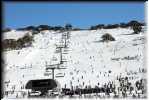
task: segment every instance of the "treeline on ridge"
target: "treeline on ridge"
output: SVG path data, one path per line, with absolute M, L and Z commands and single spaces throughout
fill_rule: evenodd
M 59 25 L 57 26 L 41 25 L 37 26 L 38 27 L 34 26 L 30 26 L 23 28 L 19 28 L 16 30 L 31 30 L 40 32 L 41 31 L 47 30 L 60 31 L 71 30 L 72 29 L 72 25 L 70 24 L 66 24 L 65 27 Z
M 67 24 L 64 26 L 59 26 L 61 25 L 55 26 L 44 25 L 34 26 L 28 26 L 23 28 L 19 28 L 15 30 L 31 30 L 38 33 L 39 32 L 45 30 L 61 31 L 72 30 L 70 31 L 84 30 L 86 29 L 76 28 L 71 25 L 71 24 Z M 127 23 L 113 24 L 104 25 L 106 24 L 100 24 L 92 26 L 89 27 L 88 30 L 92 30 L 103 29 L 110 29 L 117 28 L 121 27 L 119 28 L 124 28 L 133 27 L 134 25 L 141 26 L 145 26 L 145 23 L 140 22 L 133 20 Z M 10 28 L 6 28 L 1 31 L 3 32 L 7 32 L 12 30 Z
M 90 27 L 90 30 L 105 29 L 109 29 L 118 28 L 125 28 L 137 26 L 145 26 L 145 23 L 138 22 L 138 21 L 133 20 L 127 23 L 113 24 L 103 25 L 105 24 L 100 24 L 93 26 Z

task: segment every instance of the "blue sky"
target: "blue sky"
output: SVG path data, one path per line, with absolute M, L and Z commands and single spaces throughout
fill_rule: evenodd
M 5 27 L 9 27 L 14 29 L 32 25 L 36 25 L 35 26 L 43 24 L 50 25 L 60 25 L 64 26 L 67 23 L 71 23 L 74 27 L 87 28 L 91 26 L 91 25 L 102 24 L 112 24 L 124 22 L 127 22 L 131 20 L 135 20 L 142 21 L 144 22 L 145 18 L 145 3 L 143 2 L 4 2 L 3 9 L 3 26 Z

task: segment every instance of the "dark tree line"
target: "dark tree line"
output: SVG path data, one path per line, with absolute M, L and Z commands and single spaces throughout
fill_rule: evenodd
M 93 26 L 90 27 L 90 30 L 96 30 L 96 29 L 113 29 L 113 28 L 117 28 L 120 27 L 121 28 L 135 27 L 135 29 L 140 30 L 140 28 L 138 28 L 138 27 L 144 26 L 145 25 L 145 23 L 142 23 L 137 21 L 134 21 L 134 20 L 127 23 L 120 23 L 120 24 L 108 24 L 108 25 L 100 24 Z M 136 28 L 137 27 L 137 28 Z M 133 29 L 134 29 L 134 28 Z
M 121 27 L 119 28 L 126 28 L 131 27 L 134 31 L 134 33 L 139 33 L 141 30 L 143 25 L 144 27 L 145 23 L 138 22 L 138 21 L 133 20 L 127 23 L 113 24 L 104 25 L 106 24 L 101 24 L 95 25 L 90 27 L 89 30 L 105 29 L 110 29 L 117 28 Z M 31 30 L 36 34 L 40 32 L 40 31 L 47 30 L 60 31 L 75 30 L 73 31 L 77 30 L 81 30 L 83 29 L 73 27 L 71 24 L 67 24 L 64 26 L 59 26 L 61 25 L 55 26 L 44 25 L 34 26 L 28 26 L 23 28 L 19 28 L 15 30 L 29 30 L 29 31 Z M 7 32 L 12 30 L 10 28 L 6 28 L 2 30 L 4 31 L 2 32 Z
M 27 34 L 27 35 L 24 36 L 24 37 L 17 39 L 19 40 L 11 39 L 6 39 L 2 41 L 2 44 L 3 50 L 12 49 L 19 49 L 25 47 L 27 47 L 31 45 L 33 40 L 33 36 L 31 36 Z
M 3 32 L 8 32 L 12 30 L 10 28 L 6 28 L 1 31 Z
M 39 32 L 45 30 L 52 30 L 56 31 L 60 30 L 58 31 L 71 30 L 72 29 L 72 25 L 70 24 L 66 24 L 64 27 L 59 25 L 57 26 L 41 25 L 37 26 L 30 26 L 23 28 L 19 28 L 16 30 L 29 30 L 30 32 L 30 30 Z

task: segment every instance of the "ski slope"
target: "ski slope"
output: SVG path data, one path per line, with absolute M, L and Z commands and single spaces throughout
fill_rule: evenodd
M 70 37 L 67 41 L 67 48 L 62 49 L 63 54 L 62 55 L 62 59 L 64 59 L 67 61 L 59 66 L 65 66 L 67 69 L 56 69 L 55 71 L 55 78 L 60 84 L 59 88 L 67 87 L 68 88 L 79 86 L 81 88 L 85 88 L 83 87 L 88 86 L 95 87 L 98 83 L 102 86 L 105 83 L 109 81 L 114 81 L 116 84 L 116 78 L 120 75 L 124 76 L 128 76 L 132 82 L 141 78 L 145 78 L 146 74 L 141 72 L 140 69 L 146 69 L 145 62 L 145 54 L 144 54 L 146 47 L 145 32 L 141 32 L 140 34 L 129 35 L 134 31 L 129 28 L 118 28 L 114 29 L 110 29 L 92 30 L 70 31 Z M 46 30 L 48 31 L 43 31 L 38 34 L 34 35 L 34 41 L 31 47 L 24 48 L 19 50 L 12 50 L 3 52 L 5 64 L 4 62 L 4 71 L 5 75 L 4 78 L 4 82 L 10 81 L 8 88 L 5 84 L 4 89 L 7 90 L 12 90 L 12 88 L 15 84 L 15 91 L 22 91 L 21 87 L 25 85 L 29 80 L 35 79 L 52 78 L 51 71 L 46 72 L 46 65 L 57 64 L 60 62 L 60 53 L 56 53 L 56 45 L 59 45 L 62 41 L 62 33 L 55 32 Z M 110 33 L 116 40 L 111 42 L 100 42 L 101 36 L 106 33 Z M 11 32 L 9 38 L 15 38 L 15 35 L 10 36 Z M 8 33 L 3 34 L 7 34 L 7 40 L 8 38 Z M 61 77 L 56 77 L 56 76 L 61 75 Z M 24 34 L 27 32 L 21 32 Z M 47 75 L 44 74 L 47 73 Z

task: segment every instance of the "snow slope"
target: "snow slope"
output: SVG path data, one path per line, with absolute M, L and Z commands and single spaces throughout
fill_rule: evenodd
M 79 86 L 83 88 L 87 85 L 91 85 L 93 87 L 99 83 L 102 85 L 106 82 L 117 79 L 117 75 L 128 76 L 132 82 L 141 78 L 144 78 L 145 74 L 138 71 L 144 67 L 146 70 L 145 63 L 145 57 L 144 53 L 146 41 L 145 43 L 145 35 L 144 31 L 139 34 L 129 35 L 134 31 L 129 28 L 123 29 L 125 28 L 117 28 L 115 29 L 109 29 L 93 30 L 71 31 L 69 40 L 67 39 L 68 48 L 63 48 L 62 50 L 63 54 L 62 58 L 66 60 L 61 66 L 66 66 L 68 69 L 59 69 L 55 70 L 55 75 L 55 79 L 60 83 L 61 87 L 65 86 L 69 88 L 72 86 Z M 5 64 L 4 63 L 5 78 L 4 76 L 5 82 L 11 81 L 9 87 L 5 86 L 5 90 L 11 90 L 14 85 L 16 86 L 16 91 L 21 90 L 21 86 L 25 85 L 28 80 L 35 79 L 48 78 L 52 78 L 52 76 L 45 75 L 45 73 L 51 74 L 45 71 L 46 65 L 56 64 L 60 62 L 60 53 L 56 53 L 56 45 L 60 44 L 62 40 L 62 33 L 58 33 L 49 31 L 44 31 L 40 33 L 35 35 L 34 36 L 34 41 L 31 47 L 24 48 L 20 50 L 13 50 L 4 52 L 4 58 Z M 111 42 L 98 42 L 101 40 L 101 36 L 106 33 L 110 33 L 116 40 Z M 56 76 L 61 75 L 65 77 L 56 77 Z M 14 35 L 8 38 L 16 37 Z M 135 59 L 127 60 L 130 58 L 134 58 Z M 134 79 L 131 80 L 132 76 Z M 17 35 L 17 30 L 16 33 Z
M 13 39 L 18 40 L 18 39 L 23 37 L 27 34 L 31 35 L 32 34 L 28 31 L 20 31 L 12 30 L 8 32 L 5 32 L 3 35 L 3 40 L 6 39 Z

